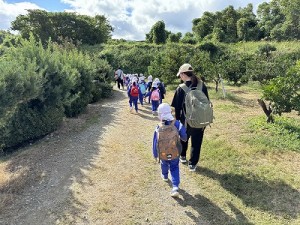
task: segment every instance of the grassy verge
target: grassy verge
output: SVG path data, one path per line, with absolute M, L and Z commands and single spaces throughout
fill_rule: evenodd
M 215 120 L 211 127 L 206 129 L 200 162 L 200 168 L 196 174 L 191 176 L 201 188 L 201 200 L 203 205 L 199 206 L 206 217 L 214 224 L 300 224 L 300 117 L 289 113 L 275 119 L 275 124 L 267 124 L 266 119 L 256 100 L 260 96 L 259 87 L 238 87 L 226 86 L 226 98 L 221 91 L 216 93 L 212 88 L 209 93 L 214 106 Z M 172 98 L 171 93 L 168 97 Z
M 277 116 L 274 123 L 266 123 L 265 117 L 260 116 L 252 119 L 248 121 L 249 131 L 252 135 L 250 135 L 244 140 L 257 148 L 262 149 L 265 151 L 278 151 L 282 152 L 295 151 L 300 152 L 300 120 L 296 118 L 281 117 Z

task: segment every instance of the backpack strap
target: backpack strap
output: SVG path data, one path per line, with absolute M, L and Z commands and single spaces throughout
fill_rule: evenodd
M 184 83 L 180 84 L 179 87 L 181 87 L 184 91 L 186 94 L 189 90 L 189 87 Z
M 184 83 L 183 83 L 179 85 L 185 92 L 186 94 L 190 89 L 192 88 L 190 88 Z M 202 92 L 203 85 L 203 81 L 201 80 L 200 79 L 197 85 L 197 89 L 200 89 Z
M 185 120 L 184 126 L 187 127 L 186 114 L 185 109 L 184 111 L 185 97 L 184 100 L 182 103 L 182 110 Z M 181 87 L 184 91 L 186 96 L 187 92 L 188 94 L 189 88 L 185 83 L 184 83 L 180 84 L 179 87 Z
M 198 89 L 202 91 L 203 87 L 203 81 L 199 79 L 199 81 L 197 87 Z
M 165 122 L 167 121 L 162 121 L 161 124 L 161 126 L 165 126 L 163 127 L 167 126 L 171 126 L 171 125 L 175 126 L 175 120 L 176 122 L 175 118 L 170 124 L 166 125 Z
M 170 124 L 170 125 L 175 126 L 175 120 L 176 122 L 175 118 Z

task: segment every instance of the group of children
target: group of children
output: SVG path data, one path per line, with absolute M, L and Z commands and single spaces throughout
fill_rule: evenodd
M 160 162 L 161 170 L 161 176 L 164 181 L 169 181 L 169 175 L 172 183 L 171 197 L 179 197 L 180 172 L 179 174 L 179 158 L 181 151 L 181 146 L 180 139 L 183 141 L 187 141 L 187 136 L 186 129 L 180 121 L 174 119 L 170 105 L 162 102 L 166 93 L 164 84 L 157 78 L 153 79 L 152 75 L 148 75 L 146 83 L 145 78 L 141 73 L 139 77 L 137 74 L 124 74 L 124 86 L 126 87 L 129 100 L 130 112 L 134 109 L 137 114 L 138 112 L 138 103 L 139 101 L 142 107 L 145 103 L 151 104 L 152 113 L 153 115 L 157 114 L 160 121 L 160 123 L 155 129 L 153 138 L 152 153 L 155 160 Z
M 127 92 L 129 99 L 130 112 L 131 111 L 132 111 L 134 106 L 134 108 L 136 113 L 138 113 L 138 103 L 139 101 L 142 107 L 146 101 L 149 105 L 151 103 L 152 110 L 152 114 L 155 115 L 156 112 L 158 107 L 162 102 L 166 93 L 165 87 L 163 83 L 157 78 L 153 79 L 151 75 L 148 76 L 147 80 L 148 82 L 145 81 L 145 77 L 143 75 L 141 76 L 124 76 L 126 77 L 126 81 L 125 83 L 127 88 Z

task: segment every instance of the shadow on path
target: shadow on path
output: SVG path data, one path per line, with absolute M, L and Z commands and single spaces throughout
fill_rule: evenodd
M 30 146 L 25 147 L 7 158 L 6 172 L 13 175 L 9 183 L 0 186 L 0 219 L 0 224 L 55 224 L 65 218 L 58 218 L 58 216 L 70 212 L 77 212 L 72 215 L 72 220 L 78 218 L 84 223 L 85 219 L 82 213 L 85 210 L 83 205 L 77 201 L 72 188 L 74 182 L 87 184 L 93 184 L 85 174 L 86 171 L 97 166 L 93 164 L 94 159 L 98 156 L 101 151 L 99 148 L 99 141 L 107 129 L 111 122 L 118 123 L 121 119 L 117 117 L 116 113 L 120 107 L 124 107 L 124 101 L 127 97 L 125 92 L 113 91 L 112 97 L 91 105 L 90 109 L 98 120 L 80 123 L 83 127 L 73 132 L 55 132 Z M 89 112 L 74 119 L 79 124 L 84 116 L 88 120 Z

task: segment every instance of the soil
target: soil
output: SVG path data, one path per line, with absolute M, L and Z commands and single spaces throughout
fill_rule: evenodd
M 5 158 L 0 165 L 2 173 L 0 177 L 0 224 L 44 225 L 55 224 L 212 224 L 209 220 L 201 214 L 200 206 L 204 207 L 198 197 L 201 193 L 201 188 L 192 178 L 198 175 L 189 171 L 186 166 L 180 165 L 181 173 L 180 198 L 174 198 L 170 197 L 171 183 L 163 181 L 160 176 L 160 168 L 158 163 L 153 159 L 151 150 L 153 131 L 158 121 L 157 117 L 152 115 L 150 105 L 140 106 L 139 114 L 130 113 L 126 92 L 121 90 L 114 90 L 111 98 L 98 103 L 89 105 L 85 113 L 78 118 L 66 119 L 63 125 L 59 130 Z

